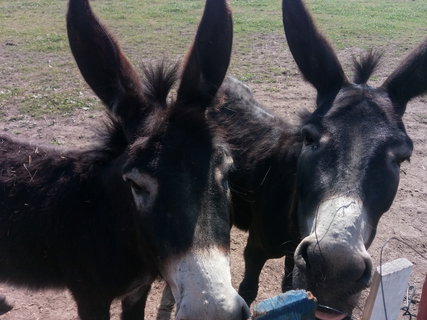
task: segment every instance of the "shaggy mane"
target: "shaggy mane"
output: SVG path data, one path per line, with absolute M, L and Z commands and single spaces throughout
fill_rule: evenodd
M 121 122 L 111 113 L 107 112 L 107 118 L 100 129 L 96 130 L 95 129 L 98 142 L 98 146 L 92 147 L 98 154 L 103 154 L 106 159 L 114 158 L 122 153 L 127 148 L 128 142 L 127 138 L 122 126 Z
M 144 96 L 152 106 L 154 111 L 151 120 L 155 123 L 156 107 L 167 109 L 168 105 L 167 99 L 170 92 L 177 80 L 178 67 L 178 63 L 170 63 L 166 61 L 159 62 L 161 63 L 142 65 L 143 77 L 143 92 Z M 129 142 L 120 119 L 114 113 L 106 111 L 107 118 L 101 128 L 95 131 L 98 138 L 98 143 L 92 149 L 93 155 L 101 160 L 109 160 L 121 154 L 127 147 Z
M 160 105 L 162 107 L 168 107 L 167 98 L 170 91 L 177 80 L 178 67 L 178 63 L 170 63 L 164 60 L 159 63 L 155 65 L 150 64 L 148 65 L 142 65 L 143 73 L 145 77 L 143 85 L 144 95 L 147 98 L 153 103 Z
M 372 74 L 374 73 L 378 66 L 383 53 L 379 51 L 375 51 L 371 49 L 363 56 L 358 59 L 354 57 L 353 58 L 355 73 L 353 81 L 357 84 L 366 84 Z

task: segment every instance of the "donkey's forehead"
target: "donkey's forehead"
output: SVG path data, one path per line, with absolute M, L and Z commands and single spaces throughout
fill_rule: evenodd
M 134 142 L 130 145 L 129 150 L 129 154 L 130 156 L 139 157 L 141 156 L 141 153 L 146 152 L 147 149 L 153 149 L 154 145 L 153 140 L 146 136 L 141 136 L 136 138 Z
M 366 122 L 372 122 L 372 124 L 387 123 L 391 125 L 396 123 L 399 118 L 395 112 L 391 101 L 386 93 L 381 89 L 375 88 L 365 85 L 350 85 L 340 90 L 334 100 L 330 108 L 325 115 L 326 120 L 332 119 L 335 121 L 340 118 L 347 122 L 347 125 L 350 125 L 349 120 L 353 123 L 359 125 L 361 121 Z
M 162 130 L 151 136 L 143 136 L 137 137 L 129 147 L 128 155 L 129 157 L 129 163 L 140 166 L 148 166 L 157 165 L 159 161 L 167 159 L 166 163 L 169 165 L 192 166 L 201 162 L 209 163 L 214 167 L 218 167 L 222 170 L 226 171 L 232 166 L 233 162 L 230 152 L 220 139 L 213 139 L 209 136 L 203 137 L 206 133 L 194 132 L 182 129 L 173 126 L 175 130 Z

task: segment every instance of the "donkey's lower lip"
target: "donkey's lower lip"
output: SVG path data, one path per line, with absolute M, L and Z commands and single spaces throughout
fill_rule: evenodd
M 315 318 L 319 320 L 342 320 L 346 318 L 348 316 L 345 314 L 336 314 L 328 313 L 320 311 L 316 311 L 315 314 Z
M 330 307 L 321 305 L 318 305 L 317 309 L 315 313 L 315 318 L 319 320 L 341 320 L 346 319 L 348 315 L 340 311 Z

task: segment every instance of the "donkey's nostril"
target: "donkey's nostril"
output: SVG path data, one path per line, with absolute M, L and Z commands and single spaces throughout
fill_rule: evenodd
M 304 259 L 306 266 L 307 269 L 310 269 L 310 263 L 308 255 L 308 246 L 306 246 L 304 251 L 302 251 L 302 258 Z
M 297 249 L 294 259 L 295 260 L 295 264 L 300 270 L 304 271 L 311 268 L 310 263 L 308 252 L 308 247 L 309 249 L 310 242 L 306 241 L 308 242 L 302 242 Z
M 246 303 L 241 296 L 237 296 L 237 303 L 238 309 L 235 311 L 239 311 L 236 313 L 237 312 L 233 312 L 233 317 L 231 318 L 238 320 L 246 320 L 250 319 L 251 315 L 249 307 Z M 230 316 L 229 319 L 231 319 Z
M 369 257 L 365 257 L 367 258 L 364 258 L 365 268 L 361 276 L 357 281 L 358 284 L 364 287 L 368 287 L 370 284 L 372 277 L 372 268 L 373 270 L 372 261 Z
M 243 305 L 241 309 L 241 313 L 242 315 L 241 320 L 246 320 L 250 319 L 251 315 L 249 308 L 247 305 Z

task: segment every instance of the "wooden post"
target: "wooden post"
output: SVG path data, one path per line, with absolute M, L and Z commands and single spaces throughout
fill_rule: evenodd
M 425 279 L 422 291 L 421 299 L 420 300 L 417 318 L 417 320 L 427 320 L 427 274 Z
M 386 320 L 385 312 L 387 312 L 387 320 L 396 320 L 399 314 L 405 292 L 407 288 L 409 278 L 413 264 L 405 258 L 401 258 L 382 265 L 382 275 L 379 274 L 380 268 L 379 266 L 374 274 L 369 295 L 366 301 L 364 311 L 362 316 L 362 320 Z M 383 283 L 384 293 L 381 289 L 381 278 Z M 384 311 L 384 299 L 386 309 Z

